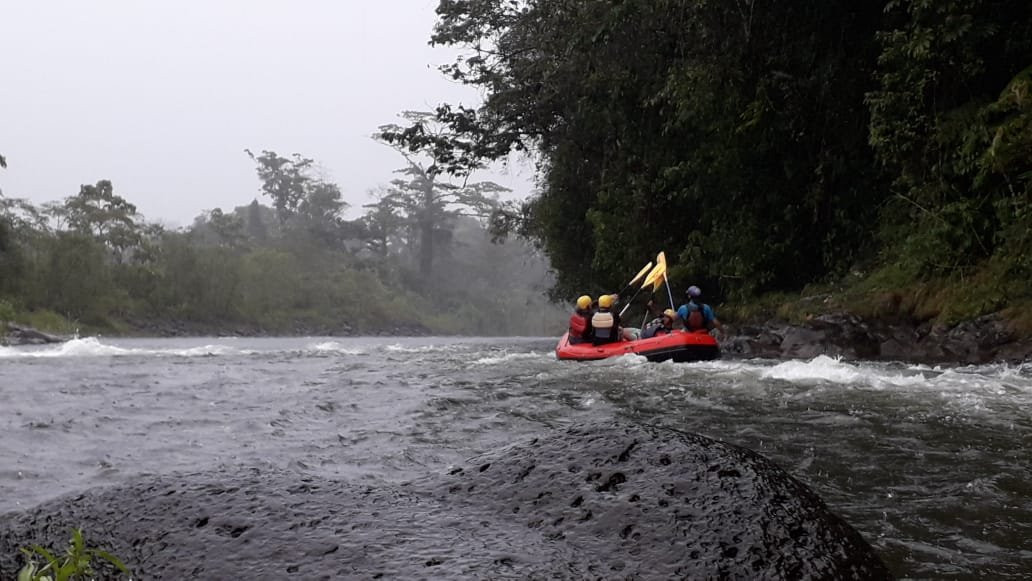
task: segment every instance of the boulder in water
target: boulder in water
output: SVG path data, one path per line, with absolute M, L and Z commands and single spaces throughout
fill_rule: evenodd
M 279 470 L 240 468 L 208 473 L 141 477 L 135 482 L 57 499 L 28 511 L 0 516 L 0 579 L 12 578 L 20 564 L 16 548 L 35 543 L 62 548 L 73 525 L 85 528 L 88 540 L 123 558 L 139 579 L 232 578 L 543 578 L 554 579 L 619 578 L 659 579 L 688 578 L 885 579 L 891 574 L 857 532 L 830 511 L 815 494 L 770 461 L 750 451 L 702 437 L 659 428 L 611 423 L 575 425 L 471 459 L 464 466 L 404 484 L 371 486 L 320 479 Z

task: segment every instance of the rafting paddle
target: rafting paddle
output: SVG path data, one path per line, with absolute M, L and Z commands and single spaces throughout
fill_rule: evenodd
M 653 262 L 650 261 L 646 266 L 641 269 L 638 273 L 627 285 L 624 289 L 620 291 L 619 295 L 623 295 L 627 290 L 642 278 L 653 266 Z
M 657 265 L 662 265 L 662 282 L 666 284 L 668 295 L 670 301 L 671 309 L 676 308 L 673 300 L 672 293 L 666 273 L 667 270 L 666 265 L 665 253 L 661 251 L 657 256 Z M 654 288 L 654 293 L 658 288 L 658 280 L 657 284 Z
M 666 268 L 665 261 L 661 264 L 658 264 L 651 270 L 641 286 L 631 298 L 620 312 L 621 317 L 626 311 L 639 293 L 648 286 L 653 285 L 659 280 L 661 276 L 665 275 Z

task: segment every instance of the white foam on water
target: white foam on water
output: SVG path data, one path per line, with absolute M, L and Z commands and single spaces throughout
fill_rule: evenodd
M 443 351 L 453 351 L 457 347 L 454 345 L 433 345 L 411 346 L 404 346 L 400 344 L 392 344 L 384 347 L 384 351 L 399 353 L 423 353 Z
M 477 359 L 471 362 L 471 365 L 497 365 L 519 360 L 539 359 L 543 358 L 543 354 L 536 352 L 516 352 L 514 353 L 505 353 L 495 356 L 490 356 Z
M 804 384 L 825 383 L 863 385 L 877 388 L 914 386 L 924 384 L 928 381 L 924 375 L 917 373 L 910 375 L 895 373 L 869 365 L 849 363 L 837 358 L 820 355 L 808 361 L 786 361 L 761 371 L 759 376 L 763 379 L 772 379 Z
M 0 358 L 46 358 L 91 357 L 146 356 L 170 356 L 189 357 L 218 356 L 254 353 L 250 351 L 244 351 L 225 345 L 208 345 L 177 349 L 160 349 L 126 348 L 102 343 L 97 337 L 86 337 L 73 339 L 59 345 L 40 347 L 0 348 Z
M 206 356 L 216 356 L 242 354 L 252 354 L 256 351 L 245 350 L 241 350 L 225 345 L 216 345 L 213 344 L 196 347 L 176 350 L 143 350 L 145 354 L 163 355 L 163 354 L 187 357 Z M 137 350 L 130 350 L 135 352 Z
M 611 357 L 596 361 L 589 362 L 590 365 L 601 367 L 611 367 L 629 369 L 648 368 L 655 369 L 645 356 L 630 353 L 619 356 Z
M 330 341 L 309 345 L 305 349 L 320 352 L 337 353 L 347 355 L 361 355 L 366 354 L 366 351 L 360 348 L 352 346 L 348 346 L 335 341 Z
M 103 344 L 95 337 L 73 339 L 55 346 L 19 348 L 8 348 L 0 352 L 0 356 L 12 358 L 49 358 L 72 357 L 109 356 L 131 354 L 133 350 Z

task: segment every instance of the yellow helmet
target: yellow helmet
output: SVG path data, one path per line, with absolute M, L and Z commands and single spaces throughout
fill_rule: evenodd
M 613 296 L 608 294 L 604 295 L 601 295 L 598 300 L 598 304 L 600 308 L 611 308 L 613 303 Z
M 590 308 L 592 301 L 591 297 L 587 295 L 583 295 L 578 298 L 576 302 L 577 308 L 581 310 L 585 310 Z
M 663 313 L 663 315 L 673 320 L 677 318 L 677 313 L 672 309 L 666 309 Z

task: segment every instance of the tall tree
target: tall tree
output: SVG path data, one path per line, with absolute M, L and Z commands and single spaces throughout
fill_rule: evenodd
M 404 227 L 406 219 L 399 212 L 397 205 L 391 198 L 391 189 L 384 188 L 371 193 L 377 201 L 364 206 L 368 210 L 361 220 L 365 230 L 363 237 L 369 250 L 382 257 L 388 256 L 391 252 L 392 242 Z
M 392 147 L 405 158 L 407 165 L 395 172 L 407 177 L 393 180 L 389 189 L 377 204 L 380 212 L 390 213 L 396 211 L 407 220 L 408 224 L 417 234 L 419 250 L 419 272 L 427 276 L 432 270 L 436 244 L 449 237 L 452 227 L 451 219 L 461 215 L 478 216 L 486 219 L 497 205 L 497 194 L 508 189 L 489 181 L 469 183 L 468 179 L 473 172 L 483 167 L 482 161 L 466 153 L 472 146 L 471 141 L 454 132 L 448 124 L 440 122 L 435 113 L 407 111 L 401 114 L 409 125 L 388 124 L 380 127 L 374 138 Z M 462 179 L 459 183 L 449 182 L 448 177 Z
M 221 208 L 216 208 L 197 217 L 192 228 L 192 232 L 214 246 L 236 249 L 242 248 L 247 237 L 243 222 L 236 214 L 223 212 Z
M 305 195 L 308 185 L 312 180 L 309 171 L 315 160 L 305 158 L 296 153 L 289 158 L 280 156 L 274 151 L 264 150 L 257 157 L 250 149 L 245 149 L 246 154 L 256 163 L 256 169 L 261 185 L 261 192 L 272 199 L 279 219 L 282 223 L 295 214 Z
M 82 185 L 78 194 L 67 198 L 63 205 L 64 216 L 72 230 L 94 238 L 114 250 L 121 259 L 126 250 L 140 243 L 141 236 L 137 223 L 137 208 L 124 198 L 115 194 L 110 180 L 102 180 L 93 185 Z
M 281 157 L 276 152 L 264 150 L 258 157 L 249 150 L 244 150 L 256 164 L 256 171 L 261 182 L 261 191 L 272 198 L 281 226 L 299 228 L 307 232 L 325 245 L 339 244 L 343 235 L 341 214 L 348 206 L 342 199 L 340 187 L 313 174 L 314 160 L 294 154 L 289 158 Z
M 865 247 L 863 232 L 878 206 L 878 176 L 871 171 L 864 102 L 877 52 L 872 36 L 881 21 L 883 2 L 815 1 L 778 3 L 653 0 L 595 3 L 541 0 L 513 3 L 501 0 L 441 0 L 433 43 L 464 47 L 465 54 L 445 72 L 486 92 L 485 104 L 473 115 L 450 110 L 439 116 L 477 143 L 472 152 L 498 156 L 514 148 L 534 149 L 540 156 L 540 193 L 523 213 L 559 273 L 559 291 L 567 296 L 598 282 L 611 286 L 658 248 L 667 248 L 685 267 L 675 275 L 703 278 L 738 292 L 775 288 L 792 288 L 847 267 Z

